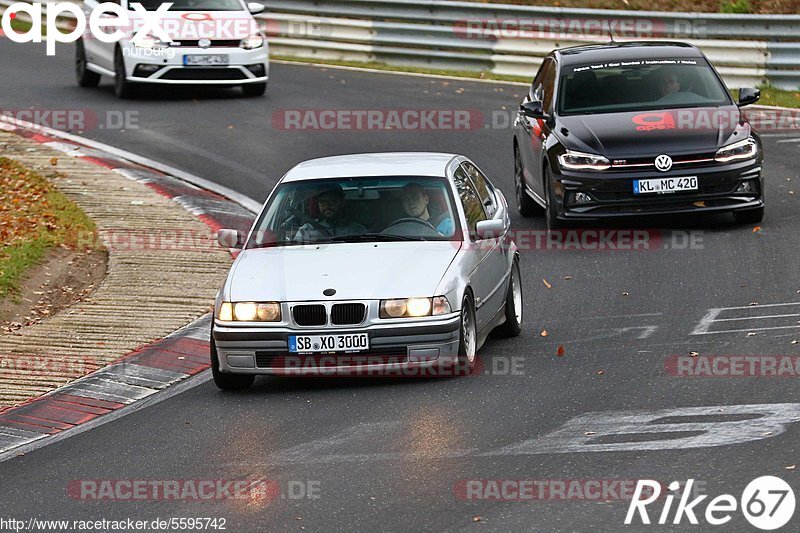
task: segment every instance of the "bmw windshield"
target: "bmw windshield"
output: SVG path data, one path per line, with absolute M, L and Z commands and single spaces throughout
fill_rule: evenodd
M 628 112 L 676 108 L 711 107 L 733 104 L 728 92 L 705 60 L 692 58 L 675 60 L 665 59 L 641 60 L 565 66 L 561 71 L 558 105 L 558 114 L 563 115 Z
M 313 180 L 283 183 L 277 189 L 259 220 L 246 248 L 257 248 L 321 243 L 448 240 L 458 238 L 458 225 L 448 184 L 444 178 L 416 177 L 356 178 Z

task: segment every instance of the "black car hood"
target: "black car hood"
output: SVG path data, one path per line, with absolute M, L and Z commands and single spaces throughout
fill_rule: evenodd
M 677 109 L 657 111 L 595 114 L 559 117 L 555 130 L 565 146 L 570 149 L 604 155 L 612 159 L 648 155 L 709 152 L 731 142 L 746 138 L 750 131 L 749 125 L 736 105 L 722 107 Z M 565 127 L 569 134 L 564 134 Z

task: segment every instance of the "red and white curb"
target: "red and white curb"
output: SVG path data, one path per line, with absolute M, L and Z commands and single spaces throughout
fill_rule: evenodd
M 0 410 L 0 461 L 13 456 L 13 450 L 41 441 L 93 422 L 100 418 L 151 396 L 210 368 L 209 345 L 210 315 L 206 315 L 165 338 L 123 356 L 115 363 L 47 394 L 20 405 Z M 213 230 L 225 227 L 248 232 L 259 204 L 217 185 L 148 160 L 142 157 L 58 131 L 0 116 L 0 129 L 13 132 L 74 157 L 78 157 L 117 172 L 130 179 L 139 181 L 158 193 L 171 199 L 198 217 Z

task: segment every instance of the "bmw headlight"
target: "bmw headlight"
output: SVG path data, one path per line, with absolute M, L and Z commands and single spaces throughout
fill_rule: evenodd
M 758 153 L 758 147 L 755 140 L 751 136 L 749 138 L 726 146 L 718 150 L 715 155 L 715 160 L 718 162 L 726 162 L 749 159 L 756 157 Z
M 381 300 L 379 314 L 380 318 L 410 318 L 448 314 L 452 311 L 447 299 L 443 296 L 438 296 L 433 298 L 413 298 Z
M 255 33 L 246 38 L 241 40 L 240 47 L 246 50 L 250 50 L 259 48 L 264 45 L 264 36 L 260 33 Z
M 281 311 L 279 302 L 223 302 L 220 306 L 217 313 L 217 319 L 228 322 L 238 321 L 245 322 L 279 322 L 281 319 Z
M 609 160 L 604 156 L 573 151 L 568 151 L 558 156 L 558 160 L 561 167 L 568 170 L 595 170 L 600 171 L 608 169 L 611 165 Z

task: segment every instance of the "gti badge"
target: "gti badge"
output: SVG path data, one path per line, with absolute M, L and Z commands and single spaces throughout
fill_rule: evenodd
M 657 170 L 664 172 L 669 171 L 673 165 L 673 161 L 671 157 L 667 155 L 661 155 L 657 156 L 655 160 L 655 166 Z
M 210 47 L 211 46 L 211 42 L 212 41 L 207 38 L 203 38 L 198 41 L 198 46 L 205 49 Z

